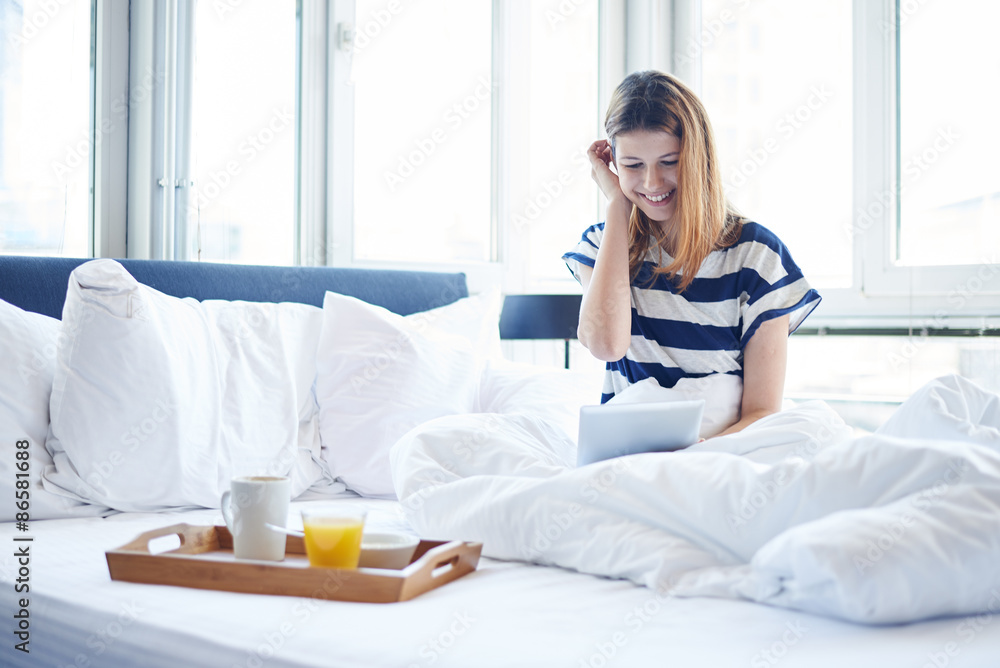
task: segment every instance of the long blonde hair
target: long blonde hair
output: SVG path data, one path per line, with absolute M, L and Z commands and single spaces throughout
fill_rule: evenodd
M 739 237 L 743 219 L 728 203 L 724 194 L 712 130 L 706 111 L 695 94 L 674 76 L 654 70 L 631 73 L 617 87 L 611 99 L 605 121 L 605 129 L 613 151 L 617 135 L 638 130 L 663 130 L 677 137 L 680 143 L 676 204 L 668 250 L 674 260 L 667 266 L 657 266 L 652 278 L 665 273 L 671 280 L 680 273 L 679 292 L 688 287 L 705 258 L 714 250 L 732 245 Z M 634 204 L 629 221 L 629 258 L 630 278 L 634 280 L 650 247 L 664 247 L 668 243 L 658 227 Z

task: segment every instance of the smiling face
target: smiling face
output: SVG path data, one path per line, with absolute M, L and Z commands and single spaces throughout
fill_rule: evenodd
M 680 155 L 680 141 L 674 134 L 661 130 L 634 130 L 617 135 L 615 139 L 615 162 L 619 176 L 620 187 L 627 198 L 635 204 L 666 233 L 675 212 L 678 178 L 678 162 Z

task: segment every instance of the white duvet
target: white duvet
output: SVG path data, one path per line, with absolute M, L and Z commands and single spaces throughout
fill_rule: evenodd
M 639 455 L 573 468 L 575 445 L 568 435 L 539 417 L 522 414 L 470 414 L 439 418 L 409 432 L 392 450 L 393 480 L 409 521 L 422 536 L 483 541 L 486 556 L 565 567 L 590 574 L 627 579 L 667 595 L 741 598 L 867 623 L 896 623 L 938 616 L 1000 611 L 1000 399 L 960 377 L 937 379 L 910 398 L 876 434 L 858 438 L 823 402 L 810 402 L 763 419 L 739 434 L 713 438 L 681 452 Z

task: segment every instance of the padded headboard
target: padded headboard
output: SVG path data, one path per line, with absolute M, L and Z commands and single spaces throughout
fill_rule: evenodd
M 172 296 L 194 298 L 198 300 L 215 299 L 275 302 L 286 301 L 322 306 L 325 291 L 331 291 L 354 297 L 404 315 L 439 307 L 468 296 L 465 273 L 457 273 L 316 267 L 283 267 L 152 260 L 118 260 L 140 282 Z M 70 271 L 88 259 L 15 256 L 0 256 L 0 298 L 25 310 L 61 318 Z
M 407 315 L 448 304 L 469 295 L 464 273 L 318 267 L 289 267 L 127 259 L 118 261 L 140 282 L 172 296 L 180 297 L 271 302 L 288 301 L 321 306 L 326 290 L 352 296 L 402 315 Z M 60 319 L 69 277 L 73 269 L 89 259 L 0 255 L 0 298 L 20 308 Z M 500 323 L 502 339 L 575 339 L 581 296 L 577 295 L 507 295 Z

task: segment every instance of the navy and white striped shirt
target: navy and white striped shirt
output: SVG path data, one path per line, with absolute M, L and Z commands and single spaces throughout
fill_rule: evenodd
M 717 374 L 733 374 L 742 378 L 743 349 L 762 322 L 789 314 L 789 333 L 793 332 L 820 302 L 821 296 L 812 289 L 782 242 L 767 228 L 750 221 L 744 223 L 739 240 L 732 246 L 711 252 L 702 264 L 693 280 L 683 293 L 678 294 L 674 281 L 661 274 L 650 284 L 650 278 L 659 258 L 656 247 L 649 250 L 637 277 L 631 282 L 632 330 L 631 344 L 624 358 L 608 363 L 602 395 L 602 404 L 631 384 L 653 376 L 661 386 L 671 388 L 684 378 L 698 379 Z M 587 228 L 577 246 L 562 257 L 578 281 L 580 265 L 594 266 L 604 231 L 604 222 Z M 665 267 L 673 259 L 664 252 L 661 259 Z

